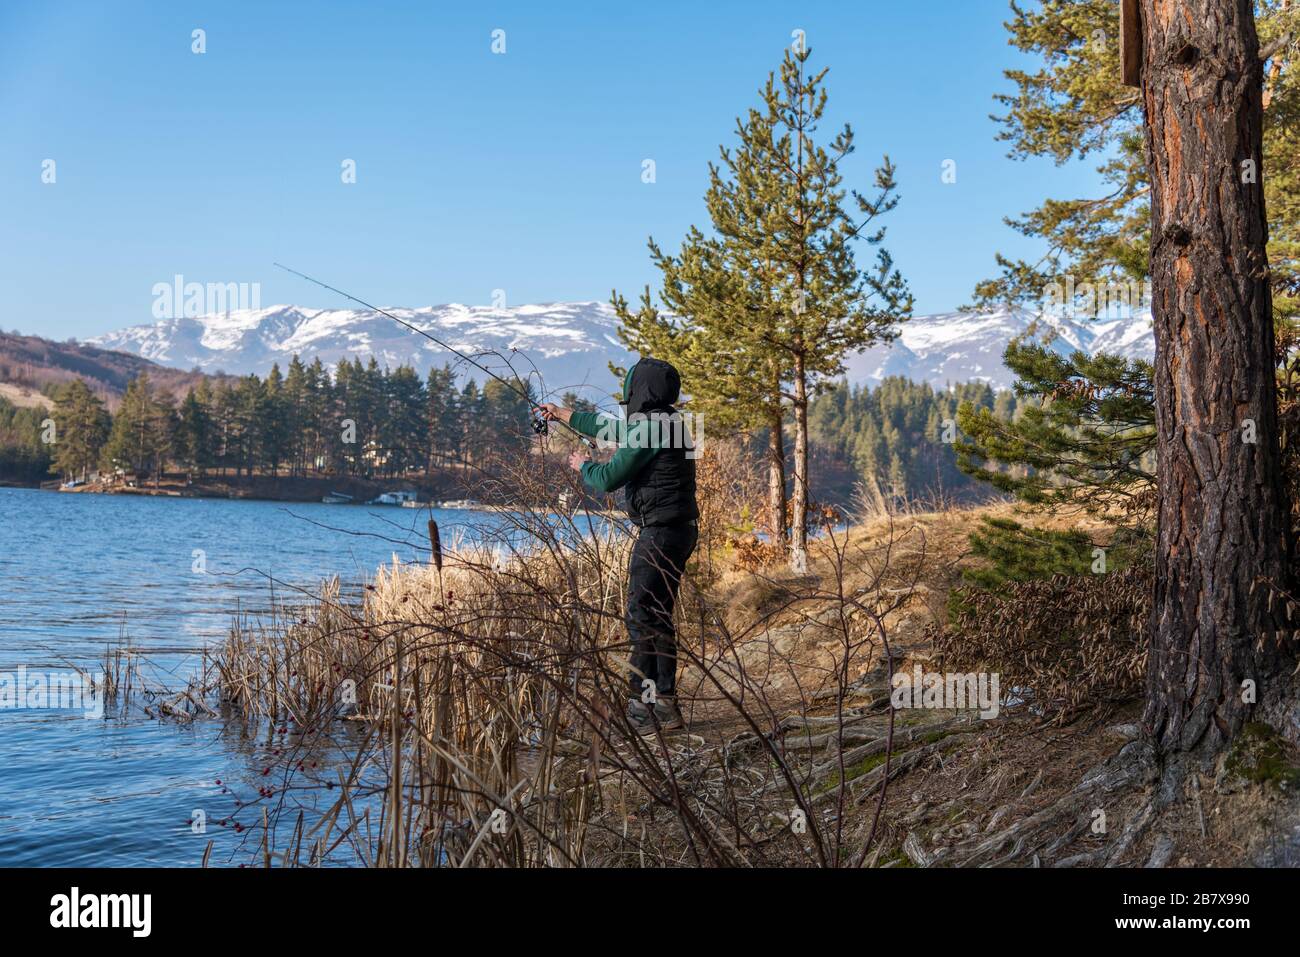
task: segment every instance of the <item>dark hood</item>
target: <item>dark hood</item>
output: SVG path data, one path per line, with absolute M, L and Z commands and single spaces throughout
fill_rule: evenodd
M 629 371 L 625 379 L 624 394 L 627 416 L 660 411 L 671 412 L 680 395 L 681 384 L 680 375 L 673 365 L 663 360 L 646 358 L 637 362 Z

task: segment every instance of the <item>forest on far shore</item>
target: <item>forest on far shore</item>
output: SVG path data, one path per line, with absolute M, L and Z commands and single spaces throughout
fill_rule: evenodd
M 175 470 L 196 479 L 212 473 L 236 479 L 258 475 L 296 477 L 319 475 L 395 478 L 449 467 L 483 465 L 490 454 L 523 450 L 530 442 L 529 403 L 501 382 L 458 384 L 450 366 L 433 370 L 423 379 L 412 368 L 380 369 L 377 362 L 343 361 L 329 370 L 317 359 L 308 365 L 295 356 L 284 374 L 277 365 L 265 376 L 203 378 L 180 398 L 156 386 L 148 372 L 131 378 L 114 410 L 80 378 L 48 390 L 53 409 L 0 407 L 0 444 L 5 448 L 0 466 L 10 478 L 30 481 L 53 474 L 83 480 L 94 471 L 125 471 L 145 479 Z
M 93 472 L 122 470 L 145 479 L 175 471 L 196 480 L 211 475 L 237 480 L 255 475 L 289 478 L 320 476 L 425 480 L 445 469 L 491 469 L 495 457 L 525 452 L 535 441 L 527 402 L 499 382 L 462 381 L 451 366 L 434 369 L 423 379 L 409 366 L 391 370 L 353 360 L 330 368 L 294 357 L 286 375 L 276 365 L 267 376 L 203 378 L 178 400 L 145 372 L 130 380 L 114 410 L 80 378 L 41 389 L 54 406 L 19 407 L 0 396 L 0 482 L 34 485 L 52 478 L 85 480 Z M 987 498 L 988 489 L 960 471 L 953 451 L 958 407 L 965 401 L 1007 420 L 1016 414 L 1015 394 L 973 382 L 946 391 L 892 377 L 873 387 L 834 382 L 810 404 L 810 428 L 816 467 L 812 485 L 819 500 L 848 503 L 864 481 L 900 503 Z M 706 434 L 705 441 L 738 441 L 752 451 L 757 470 L 768 438 L 761 428 L 750 434 Z M 561 402 L 591 411 L 591 403 L 568 393 Z

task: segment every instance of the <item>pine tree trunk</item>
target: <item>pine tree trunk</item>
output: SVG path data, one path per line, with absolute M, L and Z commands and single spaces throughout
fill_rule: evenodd
M 795 431 L 790 560 L 790 567 L 793 572 L 801 574 L 807 571 L 807 537 L 806 533 L 808 498 L 808 425 L 807 414 L 808 404 L 806 374 L 802 355 L 796 353 L 794 357 L 793 392 L 793 405 Z
M 778 548 L 781 554 L 785 554 L 788 546 L 788 537 L 786 533 L 786 494 L 785 481 L 786 469 L 784 445 L 784 433 L 782 416 L 779 412 L 773 415 L 769 424 L 768 475 L 768 499 L 769 521 L 773 544 Z
M 1253 700 L 1242 686 L 1247 679 L 1262 688 L 1276 671 L 1281 657 L 1270 605 L 1270 586 L 1283 587 L 1289 547 L 1279 455 L 1271 300 L 1265 251 L 1266 225 L 1261 178 L 1261 68 L 1251 0 L 1142 0 L 1143 86 L 1153 219 L 1151 265 L 1156 342 L 1155 379 L 1159 495 L 1155 584 L 1145 726 L 1162 753 L 1218 751 L 1245 723 Z

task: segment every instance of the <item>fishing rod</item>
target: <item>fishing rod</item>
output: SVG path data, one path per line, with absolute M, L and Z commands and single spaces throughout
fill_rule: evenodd
M 379 307 L 358 298 L 344 291 L 275 261 L 273 265 L 393 320 L 399 324 L 421 335 L 487 374 L 526 402 L 532 412 L 532 427 L 536 433 L 543 435 L 548 434 L 548 420 L 535 414 L 537 405 L 525 391 L 469 356 L 420 328 Z M 553 419 L 571 432 L 590 450 L 596 450 L 596 443 L 561 419 Z

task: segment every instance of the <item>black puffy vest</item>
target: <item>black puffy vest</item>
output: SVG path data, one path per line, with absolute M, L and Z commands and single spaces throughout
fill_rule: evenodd
M 639 526 L 652 526 L 681 524 L 697 519 L 699 514 L 696 498 L 695 459 L 688 457 L 689 450 L 679 442 L 661 449 L 648 464 L 628 481 L 625 487 L 626 508 L 632 521 Z M 625 402 L 629 419 L 636 415 L 673 414 L 673 405 L 680 396 L 680 375 L 669 362 L 655 359 L 642 359 L 632 367 L 625 386 Z

